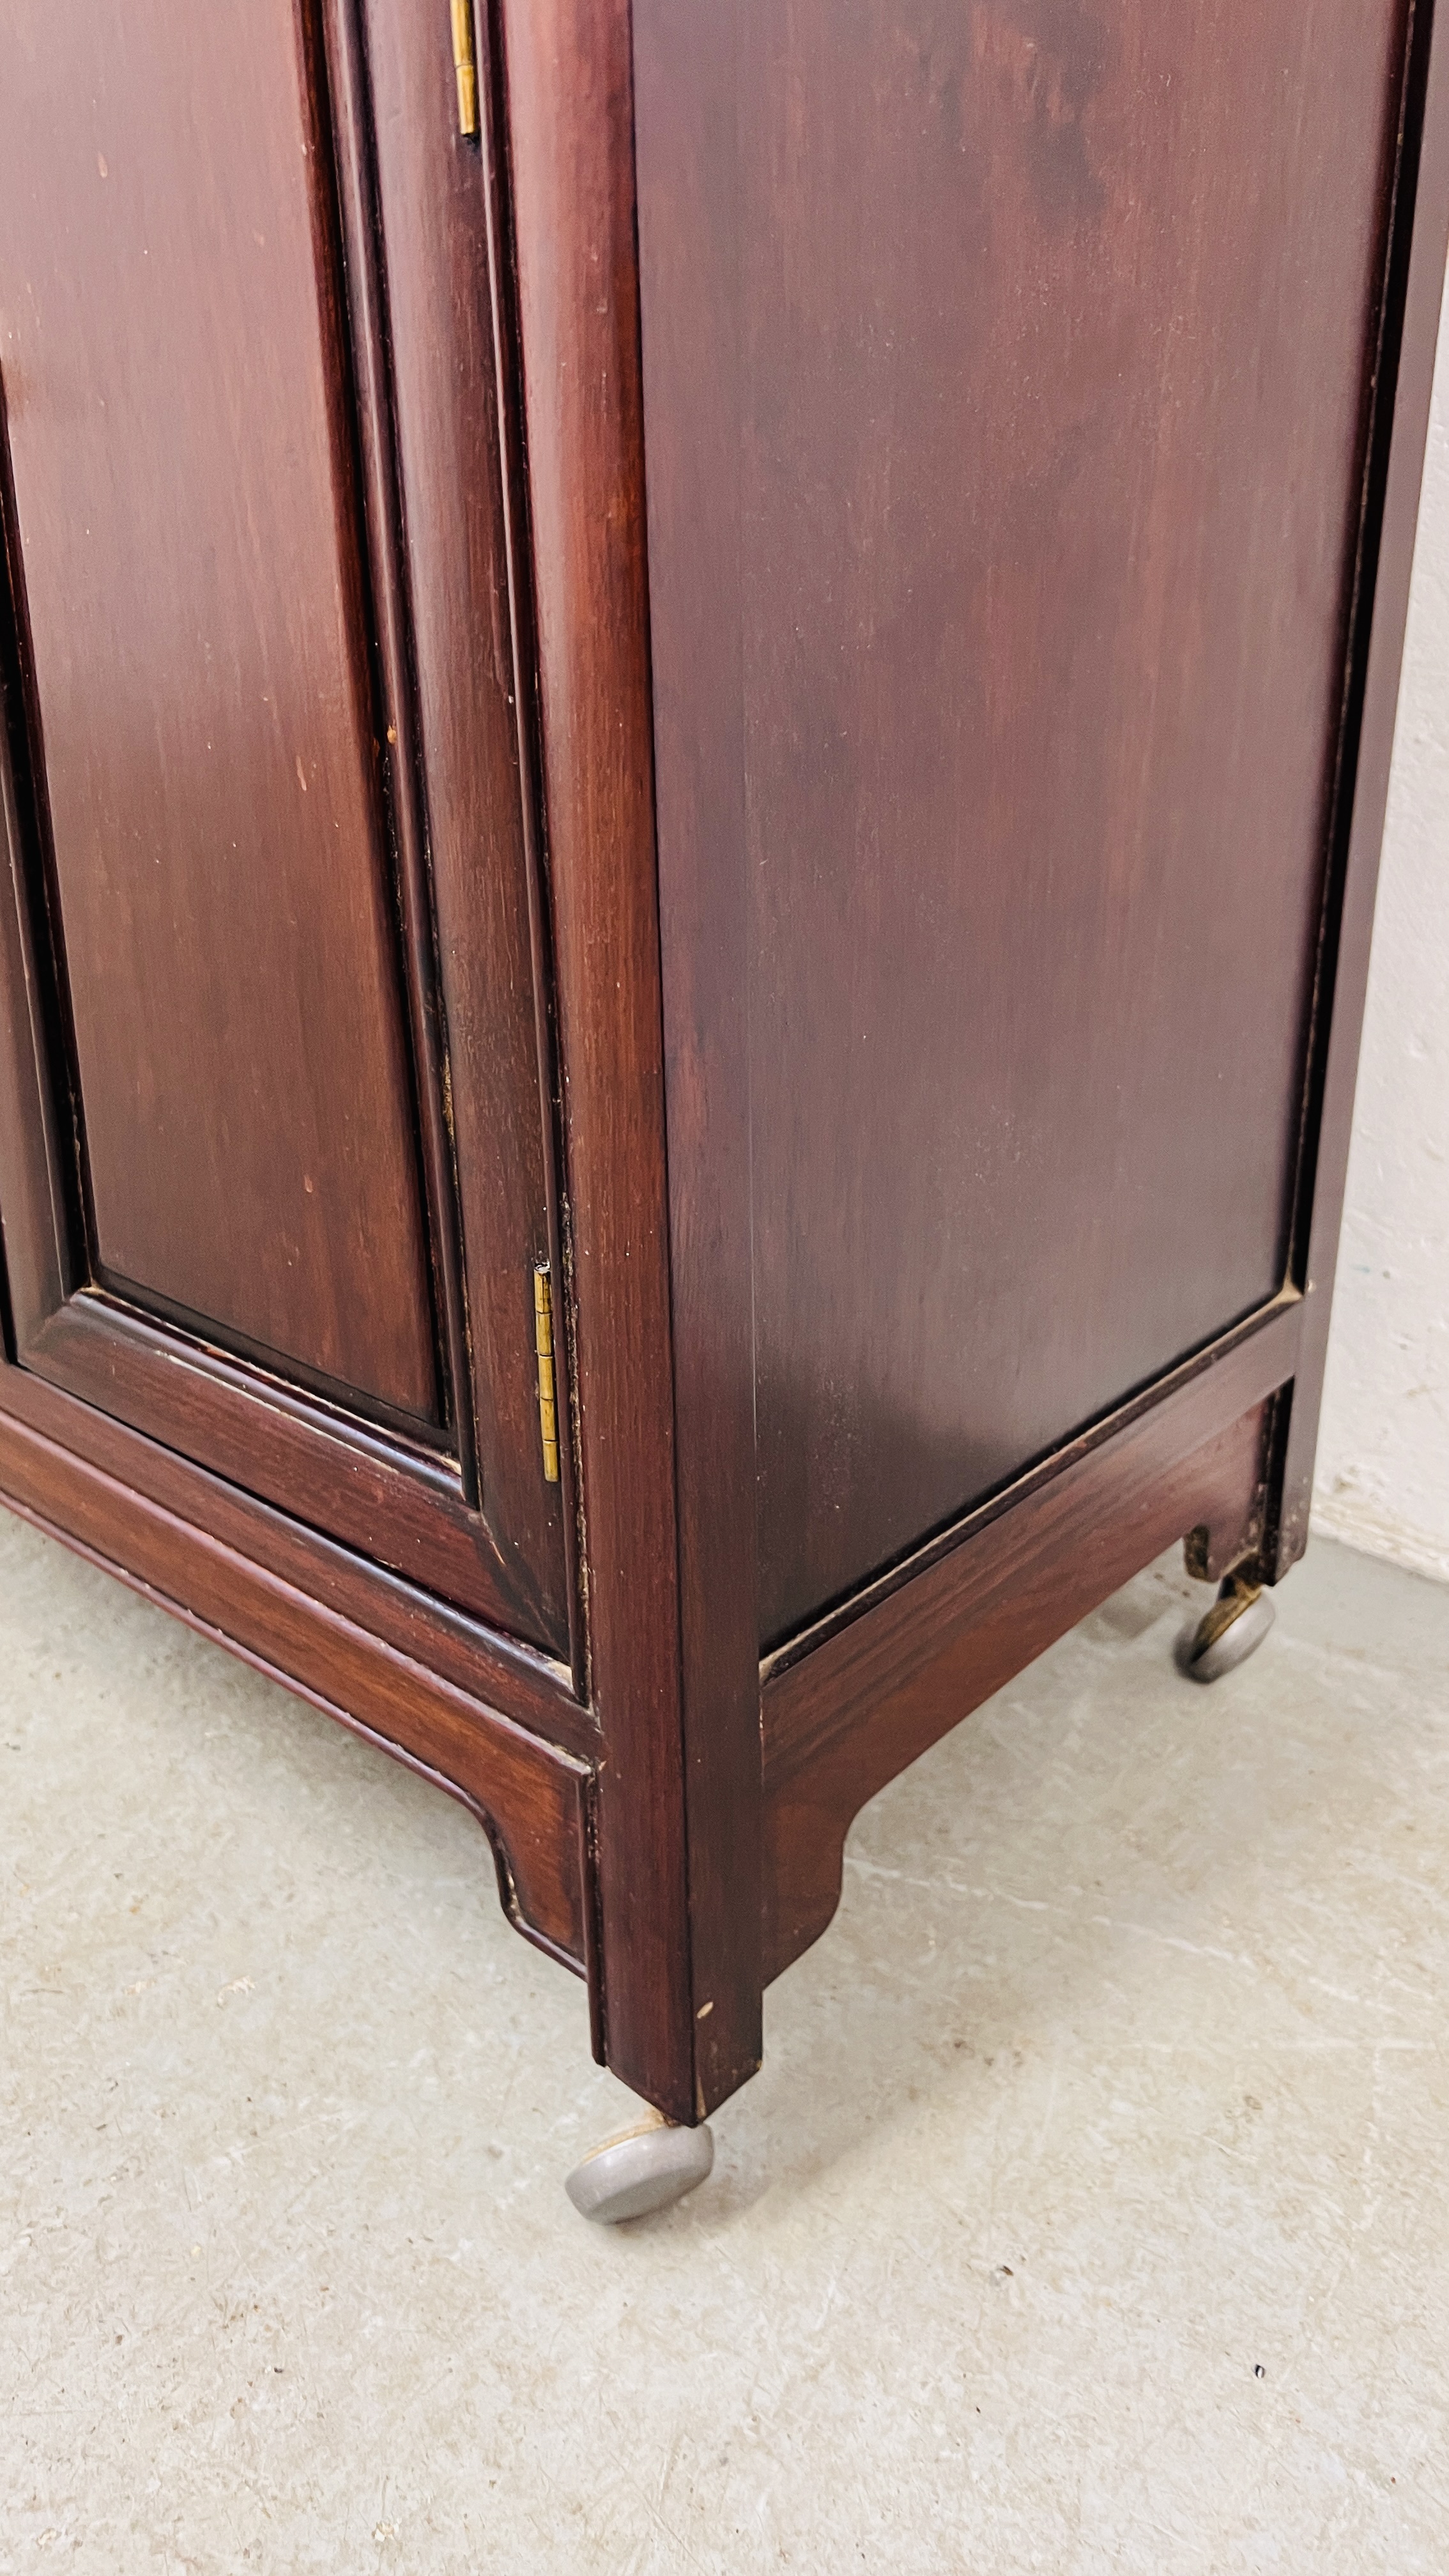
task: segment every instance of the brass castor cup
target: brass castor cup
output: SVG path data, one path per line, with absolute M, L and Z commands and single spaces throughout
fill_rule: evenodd
M 1260 1646 L 1273 1624 L 1275 1615 L 1271 1596 L 1262 1586 L 1243 1576 L 1229 1576 L 1222 1585 L 1216 1602 L 1184 1640 L 1177 1659 L 1184 1674 L 1201 1683 L 1215 1682 L 1239 1666 Z
M 602 2143 L 585 2156 L 566 2179 L 566 2190 L 576 2210 L 600 2224 L 614 2224 L 661 2210 L 706 2180 L 713 2166 L 714 2142 L 708 2125 L 686 2128 L 673 2125 L 652 2112 L 635 2127 Z

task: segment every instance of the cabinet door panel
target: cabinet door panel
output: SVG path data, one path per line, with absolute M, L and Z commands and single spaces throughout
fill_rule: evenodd
M 410 612 L 419 599 L 433 662 L 449 649 L 467 702 L 483 658 L 505 718 L 513 706 L 486 613 L 481 649 L 467 630 L 480 594 L 506 596 L 494 386 L 487 368 L 458 366 L 442 311 L 427 353 L 462 418 L 445 453 L 474 479 L 460 503 L 480 528 L 470 593 L 435 604 L 432 561 L 410 582 L 394 486 L 385 243 L 375 239 L 365 65 L 351 16 L 280 0 L 194 15 L 147 1 L 20 3 L 0 110 L 0 251 L 14 912 L 7 935 L 10 1105 L 0 1124 L 0 1181 L 15 1358 L 438 1590 L 559 1649 L 568 1631 L 561 1509 L 542 1477 L 531 1351 L 532 1266 L 550 1251 L 518 765 L 507 749 L 472 795 L 466 853 L 472 911 L 454 901 L 442 978 Z M 470 193 L 480 245 L 471 279 L 486 351 L 489 308 L 481 160 L 445 128 L 441 190 Z M 447 99 L 453 82 L 447 27 L 412 10 L 403 29 Z M 468 1029 L 466 1080 L 451 1065 L 448 996 L 472 979 L 493 1001 Z M 482 1082 L 513 1114 L 476 1119 L 453 1153 L 449 1106 Z M 465 1199 L 489 1217 L 465 1244 L 458 1216 Z M 425 231 L 398 254 L 426 259 Z
M 118 9 L 49 1 L 17 12 L 29 77 L 6 85 L 6 368 L 16 539 L 22 564 L 97 1273 L 405 1416 L 436 1423 L 441 1406 L 392 926 L 347 452 L 318 149 L 289 0 L 193 15 L 150 0 Z

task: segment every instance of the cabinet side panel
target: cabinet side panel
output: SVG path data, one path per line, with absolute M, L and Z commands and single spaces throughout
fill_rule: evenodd
M 697 478 L 705 521 L 672 542 L 708 560 L 737 513 L 743 717 L 700 667 L 688 721 L 745 793 L 743 873 L 753 908 L 751 1026 L 762 1638 L 774 1643 L 1277 1292 L 1286 1267 L 1407 14 L 1400 0 L 1209 0 L 1190 10 L 1018 0 L 727 1 L 736 73 L 712 146 L 736 159 L 742 333 L 719 310 L 721 358 L 645 422 L 652 485 L 670 446 L 692 465 L 712 453 L 721 401 L 738 422 L 738 477 Z M 712 268 L 673 272 L 642 197 L 645 356 L 658 329 L 647 295 L 716 298 Z M 692 62 L 681 0 L 653 0 L 682 36 L 667 58 L 680 123 L 713 73 Z

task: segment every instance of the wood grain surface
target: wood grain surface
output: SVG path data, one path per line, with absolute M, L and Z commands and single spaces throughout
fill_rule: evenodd
M 297 1518 L 29 1371 L 0 1363 L 0 1413 L 97 1470 L 112 1486 L 136 1494 L 170 1518 L 219 1536 L 230 1553 L 378 1635 L 385 1643 L 536 1732 L 587 1758 L 597 1750 L 597 1730 L 574 1694 L 569 1666 L 295 1519 Z
M 0 90 L 5 353 L 11 456 L 95 1253 L 101 1275 L 422 1421 L 440 1416 L 434 1334 L 361 605 L 350 431 L 341 406 L 338 291 L 313 62 L 301 57 L 292 0 L 201 19 L 158 4 L 36 7 L 23 0 L 6 34 L 11 71 Z
M 556 959 L 580 1502 L 588 1587 L 588 1691 L 604 1736 L 597 1819 L 604 2048 L 617 2073 L 677 2119 L 697 2118 L 682 1725 L 659 946 L 655 868 L 627 0 L 503 0 L 501 17 L 513 171 L 519 325 L 528 454 L 543 776 Z
M 550 1649 L 569 1651 L 573 1604 L 561 1492 L 542 1475 L 532 1317 L 534 1264 L 555 1258 L 538 1036 L 542 994 L 519 773 L 487 237 L 487 174 L 477 146 L 458 137 L 436 17 L 418 4 L 378 19 L 376 63 L 355 0 L 313 0 L 233 26 L 216 58 L 199 28 L 178 49 L 155 14 L 101 12 L 85 174 L 13 158 L 0 185 L 26 194 L 0 256 L 5 403 L 7 831 L 13 897 L 0 946 L 11 1037 L 0 1071 L 0 1157 L 17 1348 L 27 1365 L 452 1601 Z M 42 135 L 59 109 L 68 20 L 26 21 L 10 115 Z M 219 83 L 250 102 L 215 150 L 206 111 Z M 330 747 L 310 772 L 276 747 L 301 723 Z M 416 1363 L 411 1388 L 382 1354 L 401 1330 Z M 181 636 L 195 641 L 195 701 L 179 685 Z M 118 1210 L 152 1250 L 124 1250 Z
M 9 884 L 0 890 L 0 1493 L 438 1780 L 486 1819 L 514 1919 L 589 1975 L 597 2044 L 620 2076 L 678 2120 L 704 2117 L 759 2061 L 761 1989 L 830 1919 L 849 1822 L 867 1797 L 1162 1547 L 1197 1529 L 1205 1565 L 1280 1572 L 1301 1547 L 1449 203 L 1449 70 L 1425 0 L 1213 0 L 1175 12 L 1138 0 L 789 0 L 498 0 L 478 12 L 481 134 L 458 135 L 446 15 L 416 0 L 263 0 L 246 16 L 18 0 L 0 109 L 0 784 Z M 539 1260 L 553 1267 L 568 1415 L 564 1482 L 540 1479 L 528 1300 Z
M 667 436 L 645 446 L 667 1133 L 684 1721 L 689 1785 L 691 1938 L 697 1955 L 712 1962 L 700 2051 L 734 2082 L 759 2055 L 761 1832 L 749 1037 L 750 907 L 744 868 L 744 777 L 726 753 L 744 701 L 733 590 L 740 562 L 738 425 L 730 400 L 738 377 L 740 228 L 732 164 L 710 148 L 721 117 L 732 111 L 735 70 L 731 12 L 695 13 L 633 0 L 642 297 L 651 321 L 642 351 L 645 422 L 692 416 L 699 434 L 686 446 Z
M 501 15 L 511 147 L 546 803 L 567 1164 L 582 1511 L 587 1561 L 590 1693 L 603 1736 L 597 1810 L 605 2043 L 614 2070 L 678 2119 L 699 2119 L 758 2062 L 761 1989 L 752 1890 L 757 1884 L 758 1694 L 751 1619 L 735 1624 L 737 1555 L 703 1562 L 693 1500 L 713 1475 L 735 1501 L 741 1464 L 736 1433 L 738 1317 L 730 1324 L 722 1454 L 709 1415 L 710 1317 L 695 1310 L 705 1264 L 692 1244 L 671 1303 L 671 1249 L 703 1202 L 691 1196 L 685 1122 L 671 1200 L 666 1128 L 634 188 L 632 68 L 627 0 L 503 0 Z
M 547 956 L 535 958 L 504 516 L 504 469 L 495 368 L 486 195 L 491 179 L 480 144 L 462 139 L 434 0 L 371 0 L 363 13 L 394 400 L 395 465 L 416 679 L 417 741 L 435 953 L 431 984 L 446 1041 L 449 1109 L 461 1213 L 476 1444 L 484 1512 L 519 1588 L 534 1595 L 544 1633 L 559 1644 L 568 1634 L 571 1603 L 565 1557 L 564 1492 L 540 1476 L 531 1267 L 558 1254 L 550 1223 L 548 1103 L 540 1097 L 540 1013 L 547 1013 Z M 522 689 L 532 699 L 531 662 L 524 661 Z
M 733 86 L 697 139 L 696 191 L 738 230 L 733 264 L 670 265 L 674 203 L 640 185 L 645 357 L 688 292 L 715 352 L 645 418 L 651 484 L 693 474 L 697 512 L 653 544 L 655 589 L 685 580 L 668 552 L 737 563 L 717 610 L 733 626 L 689 706 L 697 764 L 742 793 L 751 929 L 752 1132 L 762 1640 L 770 1645 L 1270 1295 L 1285 1276 L 1405 31 L 1402 0 L 1211 1 L 1187 11 L 1014 0 L 800 0 L 788 10 L 724 0 L 696 68 L 681 6 L 646 0 L 653 132 L 688 126 L 724 52 Z M 651 68 L 661 22 L 681 40 Z

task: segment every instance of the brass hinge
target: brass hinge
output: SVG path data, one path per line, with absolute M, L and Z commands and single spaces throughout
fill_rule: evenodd
M 472 0 L 451 0 L 451 18 L 459 133 L 465 136 L 476 136 L 479 132 L 477 71 L 472 8 Z
M 560 1460 L 550 1271 L 547 1262 L 534 1267 L 534 1311 L 540 1423 L 545 1481 L 557 1484 L 560 1478 Z

